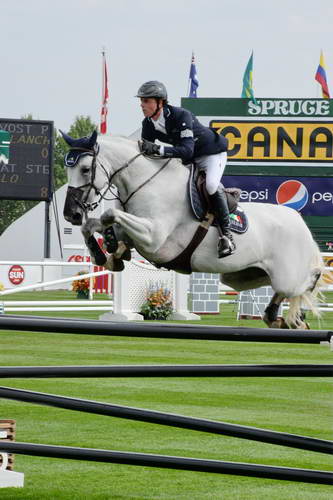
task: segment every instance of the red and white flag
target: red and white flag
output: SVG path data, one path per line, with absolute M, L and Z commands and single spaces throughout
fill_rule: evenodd
M 109 94 L 108 91 L 108 81 L 107 68 L 105 56 L 105 52 L 102 52 L 102 72 L 103 70 L 102 77 L 102 105 L 101 110 L 100 133 L 102 134 L 106 134 L 107 130 L 107 115 L 108 111 L 107 106 Z

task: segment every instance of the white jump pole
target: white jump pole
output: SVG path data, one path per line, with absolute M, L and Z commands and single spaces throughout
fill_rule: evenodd
M 44 288 L 62 283 L 70 282 L 73 281 L 77 281 L 88 278 L 93 277 L 99 276 L 107 274 L 111 274 L 111 272 L 107 270 L 103 270 L 105 271 L 100 271 L 86 274 L 78 276 L 77 275 L 72 277 L 46 282 L 40 282 L 35 284 L 23 286 L 18 287 L 14 289 L 5 290 L 0 292 L 0 296 L 2 296 L 29 290 L 33 290 L 37 288 Z

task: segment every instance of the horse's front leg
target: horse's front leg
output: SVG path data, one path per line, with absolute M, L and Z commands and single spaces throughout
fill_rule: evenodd
M 118 259 L 111 255 L 107 258 L 95 238 L 94 233 L 97 232 L 102 235 L 103 235 L 104 228 L 99 219 L 94 218 L 90 218 L 82 225 L 81 229 L 84 239 L 93 263 L 99 266 L 102 266 L 111 271 L 121 271 L 125 268 L 122 260 Z
M 105 228 L 106 228 L 115 223 L 119 224 L 123 229 L 130 239 L 142 249 L 150 253 L 155 251 L 161 246 L 160 238 L 156 237 L 156 226 L 153 221 L 147 218 L 139 217 L 122 211 L 117 209 L 109 209 L 101 215 L 101 222 Z

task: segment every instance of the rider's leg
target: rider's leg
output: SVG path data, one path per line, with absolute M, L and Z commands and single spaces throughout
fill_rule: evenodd
M 230 228 L 229 212 L 226 195 L 223 189 L 220 185 L 220 181 L 223 174 L 227 159 L 227 152 L 223 152 L 218 154 L 201 157 L 196 159 L 196 164 L 198 168 L 206 171 L 206 188 L 210 198 L 211 203 L 217 219 L 217 221 L 222 233 L 218 245 L 218 254 L 219 258 L 229 255 L 235 251 L 235 245 Z

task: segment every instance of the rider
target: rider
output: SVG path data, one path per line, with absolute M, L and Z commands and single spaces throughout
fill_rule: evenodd
M 175 107 L 168 104 L 167 91 L 163 83 L 156 81 L 149 81 L 140 86 L 136 97 L 140 97 L 142 110 L 145 117 L 142 123 L 142 134 L 141 151 L 149 155 L 157 155 L 168 158 L 180 158 L 185 165 L 194 162 L 197 168 L 206 172 L 206 187 L 214 213 L 222 233 L 218 245 L 218 257 L 221 258 L 231 254 L 235 251 L 235 244 L 230 230 L 229 213 L 226 195 L 220 183 L 227 160 L 227 139 L 223 136 L 216 133 L 213 129 L 203 126 L 191 112 L 181 107 Z M 156 139 L 164 143 L 173 145 L 167 146 L 155 144 Z

